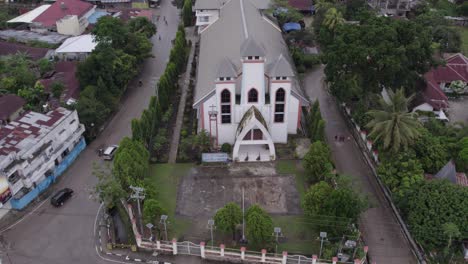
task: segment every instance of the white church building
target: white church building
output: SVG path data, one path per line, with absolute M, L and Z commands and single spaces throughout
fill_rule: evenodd
M 268 161 L 276 159 L 275 143 L 287 143 L 288 134 L 296 134 L 301 127 L 302 107 L 309 104 L 301 91 L 292 66 L 287 47 L 282 37 L 280 28 L 273 22 L 266 18 L 251 0 L 228 0 L 220 9 L 219 19 L 202 30 L 197 75 L 197 81 L 194 97 L 194 107 L 197 111 L 198 131 L 204 130 L 208 132 L 217 147 L 227 142 L 233 146 L 233 159 L 240 162 L 249 161 Z

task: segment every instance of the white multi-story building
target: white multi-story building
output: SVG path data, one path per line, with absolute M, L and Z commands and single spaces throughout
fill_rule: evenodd
M 291 64 L 288 49 L 284 41 L 280 30 L 274 23 L 264 16 L 251 0 L 228 0 L 220 10 L 220 16 L 218 20 L 201 32 L 200 52 L 196 87 L 194 97 L 194 107 L 197 111 L 198 121 L 198 130 L 206 130 L 214 140 L 214 144 L 218 146 L 228 143 L 233 145 L 233 159 L 237 161 L 261 161 L 274 160 L 276 156 L 274 143 L 287 143 L 288 134 L 296 134 L 300 126 L 302 107 L 308 105 L 308 101 L 302 94 Z
M 79 145 L 85 145 L 82 135 L 85 130 L 83 125 L 79 121 L 78 116 L 76 111 L 71 111 L 60 107 L 46 114 L 32 112 L 27 112 L 15 120 L 4 126 L 0 127 L 0 177 L 5 177 L 8 183 L 10 191 L 14 198 L 18 199 L 32 191 L 40 184 L 49 177 L 55 177 L 57 167 L 63 166 L 69 154 Z

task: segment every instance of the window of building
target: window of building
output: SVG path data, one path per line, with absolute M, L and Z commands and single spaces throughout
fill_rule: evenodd
M 208 22 L 209 20 L 209 16 L 200 16 L 199 18 L 199 22 Z
M 226 77 L 226 80 L 229 81 L 231 80 L 231 77 Z
M 284 122 L 285 106 L 285 90 L 282 88 L 281 88 L 276 91 L 275 100 L 275 108 L 274 121 L 277 122 Z
M 219 79 L 220 81 L 224 81 L 224 77 L 220 77 Z
M 221 92 L 221 122 L 222 124 L 226 124 L 231 123 L 231 96 L 230 92 L 226 89 Z
M 248 93 L 248 102 L 250 103 L 254 103 L 258 102 L 258 93 L 256 89 L 255 88 L 251 88 Z
M 281 77 L 275 77 L 276 80 L 281 80 Z
M 282 79 L 283 80 L 287 80 L 287 77 L 283 76 Z
M 261 58 L 259 56 L 255 56 L 254 58 L 255 60 L 259 60 Z
M 69 124 L 71 125 L 72 124 L 77 120 L 75 119 L 73 119 Z
M 253 58 L 253 56 L 248 56 L 248 58 L 247 56 L 248 60 L 252 60 Z

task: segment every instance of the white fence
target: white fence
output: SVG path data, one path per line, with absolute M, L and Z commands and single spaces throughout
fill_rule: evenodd
M 245 246 L 238 249 L 231 249 L 227 248 L 222 244 L 218 247 L 205 247 L 205 242 L 201 242 L 198 245 L 189 241 L 179 242 L 175 239 L 171 241 L 157 241 L 153 242 L 143 241 L 136 224 L 136 219 L 131 205 L 127 204 L 127 212 L 130 217 L 135 238 L 138 248 L 176 255 L 189 255 L 198 256 L 203 259 L 220 260 L 233 262 L 252 263 L 288 264 L 314 264 L 331 263 L 335 264 L 339 261 L 336 256 L 330 260 L 318 259 L 316 255 L 314 255 L 310 258 L 300 255 L 293 255 L 289 256 L 287 252 L 278 255 L 269 253 L 263 248 L 261 252 L 251 251 L 247 251 Z M 366 263 L 366 258 L 368 250 L 367 245 L 364 248 L 365 255 L 362 260 L 358 259 L 347 263 L 362 264 Z

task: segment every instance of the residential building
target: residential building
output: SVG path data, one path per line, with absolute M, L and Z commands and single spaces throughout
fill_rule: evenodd
M 55 55 L 62 60 L 84 60 L 94 49 L 98 45 L 94 38 L 91 34 L 86 34 L 78 36 L 75 37 L 71 37 L 65 40 L 63 44 L 58 47 L 55 51 Z
M 54 3 L 42 13 L 34 19 L 30 29 L 37 32 L 55 31 L 60 34 L 77 36 L 83 33 L 88 25 L 89 24 L 88 19 L 94 12 L 96 7 L 90 3 L 78 0 L 59 0 Z
M 301 12 L 308 13 L 313 13 L 315 10 L 315 8 L 312 0 L 288 0 L 288 4 L 292 7 Z
M 216 147 L 228 142 L 233 145 L 233 159 L 237 161 L 263 161 L 274 160 L 276 156 L 274 143 L 287 143 L 288 134 L 296 134 L 301 127 L 301 119 L 302 107 L 308 105 L 307 99 L 303 96 L 294 72 L 288 50 L 281 33 L 281 29 L 266 17 L 261 12 L 250 0 L 229 0 L 220 10 L 220 18 L 201 32 L 200 52 L 198 64 L 197 82 L 194 95 L 194 107 L 197 111 L 198 131 L 204 130 L 208 132 Z
M 49 56 L 52 50 L 50 50 L 52 49 L 31 47 L 23 44 L 4 41 L 0 41 L 0 56 L 4 56 L 13 55 L 20 53 L 26 54 L 29 58 L 35 61 Z
M 55 64 L 54 71 L 52 75 L 47 78 L 39 80 L 44 87 L 44 90 L 50 94 L 52 94 L 51 88 L 53 84 L 57 82 L 63 84 L 65 89 L 62 92 L 62 94 L 58 100 L 52 97 L 49 97 L 48 106 L 53 109 L 60 107 L 61 103 L 65 103 L 68 105 L 72 105 L 78 101 L 79 97 L 79 82 L 76 76 L 77 66 L 77 62 L 73 61 L 60 61 Z
M 195 11 L 196 21 L 196 25 L 198 29 L 198 33 L 200 33 L 208 26 L 215 22 L 219 17 L 221 8 L 230 0 L 196 0 L 193 10 Z M 251 4 L 252 3 L 260 10 L 264 10 L 269 8 L 270 4 L 270 0 L 251 0 Z
M 46 5 L 42 5 L 23 14 L 8 21 L 6 22 L 9 23 L 23 23 L 28 24 L 32 23 L 35 18 L 36 18 L 48 9 L 51 5 L 49 4 L 44 4 Z
M 26 102 L 23 98 L 13 94 L 7 94 L 5 95 L 0 95 L 0 127 L 7 124 L 11 122 L 11 120 L 15 120 L 23 111 L 23 106 L 24 106 Z
M 418 0 L 368 0 L 367 3 L 373 8 L 379 11 L 382 15 L 389 16 L 401 16 L 405 17 L 408 12 L 414 7 L 422 1 Z
M 68 110 L 64 108 L 58 108 L 48 113 L 44 114 L 28 111 L 7 125 L 0 127 L 0 176 L 6 179 L 9 185 L 9 190 L 13 196 L 11 200 L 11 206 L 15 209 L 22 209 L 53 182 L 71 163 L 85 146 L 82 136 L 85 129 L 83 125 L 79 123 L 77 112 Z
M 455 164 L 453 160 L 450 160 L 449 162 L 434 175 L 426 175 L 426 178 L 430 180 L 433 179 L 447 180 L 454 184 L 467 187 L 468 185 L 468 179 L 465 173 L 460 172 L 456 172 L 456 168 Z

